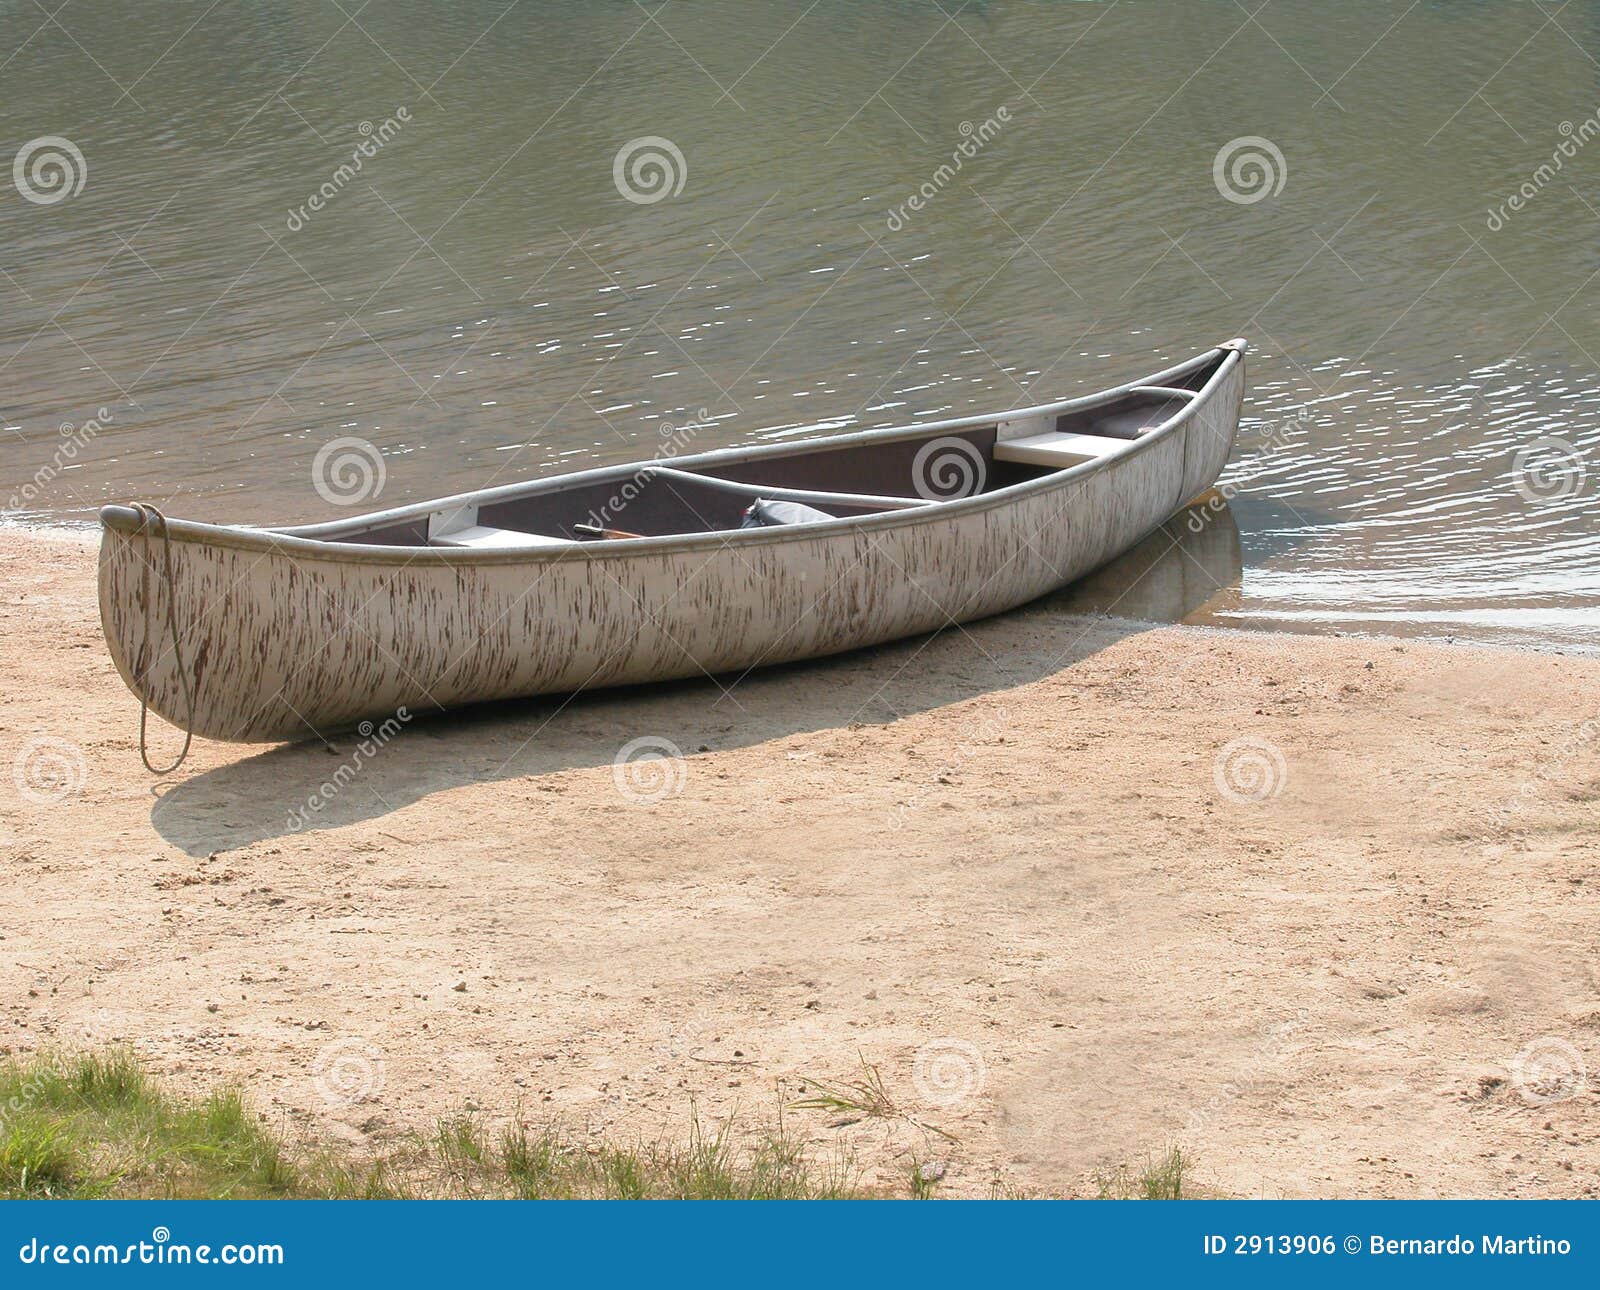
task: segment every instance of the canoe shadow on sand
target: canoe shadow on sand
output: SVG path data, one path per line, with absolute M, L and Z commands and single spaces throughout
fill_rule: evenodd
M 280 746 L 178 782 L 159 797 L 150 817 L 160 836 L 191 855 L 206 855 L 297 832 L 339 827 L 384 815 L 436 792 L 472 783 L 533 778 L 565 770 L 613 764 L 623 746 L 636 739 L 665 740 L 688 756 L 854 723 L 878 724 L 1047 677 L 1147 624 L 1203 619 L 1237 604 L 1242 570 L 1239 529 L 1221 500 L 1179 514 L 1139 546 L 1072 586 L 1018 610 L 963 627 L 851 653 L 721 677 L 516 701 L 415 718 L 367 758 L 357 757 L 357 736 L 336 736 L 333 750 L 313 741 Z M 340 769 L 351 764 L 332 793 L 322 791 Z

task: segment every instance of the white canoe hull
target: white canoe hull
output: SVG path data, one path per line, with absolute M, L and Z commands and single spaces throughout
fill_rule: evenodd
M 111 653 L 130 688 L 160 716 L 201 736 L 232 741 L 272 741 L 324 734 L 404 709 L 411 715 L 478 702 L 736 671 L 873 645 L 1010 610 L 1076 579 L 1125 551 L 1216 480 L 1233 445 L 1244 387 L 1242 345 L 1232 346 L 1182 416 L 1114 456 L 996 492 L 858 520 L 692 537 L 573 544 L 569 549 L 486 553 L 334 543 L 267 531 L 170 521 L 168 552 L 150 531 L 107 517 L 100 561 L 100 610 Z M 1138 385 L 1156 385 L 1217 358 L 1214 352 Z M 762 454 L 757 448 L 684 459 L 679 464 Z M 168 628 L 169 595 L 181 642 L 174 652 Z M 179 665 L 187 670 L 193 703 L 185 698 Z

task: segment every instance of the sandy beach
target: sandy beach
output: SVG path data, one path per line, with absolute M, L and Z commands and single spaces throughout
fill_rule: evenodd
M 451 1111 L 547 1119 L 622 1138 L 682 1134 L 691 1116 L 765 1124 L 811 1080 L 848 1080 L 872 1064 L 905 1115 L 886 1119 L 788 1110 L 789 1127 L 889 1178 L 915 1158 L 945 1165 L 941 1195 L 987 1195 L 993 1181 L 1050 1194 L 1092 1193 L 1095 1173 L 1177 1143 L 1194 1152 L 1204 1186 L 1234 1196 L 1594 1196 L 1600 1183 L 1600 854 L 1599 663 L 1560 655 L 1144 625 L 1044 606 L 894 647 L 751 675 L 728 692 L 710 681 L 410 721 L 364 754 L 359 741 L 267 748 L 198 743 L 179 775 L 154 781 L 137 759 L 138 708 L 105 654 L 96 613 L 93 547 L 13 532 L 0 535 L 0 848 L 8 883 L 0 930 L 6 1049 L 126 1042 L 183 1087 L 232 1081 L 289 1129 L 375 1151 Z M 684 756 L 613 767 L 620 749 L 640 739 Z M 159 725 L 157 757 L 180 741 Z

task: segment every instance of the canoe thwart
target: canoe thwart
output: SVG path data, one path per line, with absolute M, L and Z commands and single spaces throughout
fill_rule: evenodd
M 1013 439 L 997 443 L 994 450 L 995 460 L 1065 468 L 1130 447 L 1131 440 L 1083 434 L 1063 434 L 1050 432 L 1021 439 Z
M 453 548 L 486 549 L 560 547 L 572 545 L 570 540 L 499 528 L 473 525 L 452 530 L 432 536 L 429 541 L 430 546 Z

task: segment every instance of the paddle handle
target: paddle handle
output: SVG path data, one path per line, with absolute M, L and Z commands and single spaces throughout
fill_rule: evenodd
M 643 538 L 645 535 L 618 529 L 607 528 L 595 525 L 581 523 L 572 525 L 574 532 L 590 537 L 610 540 Z

